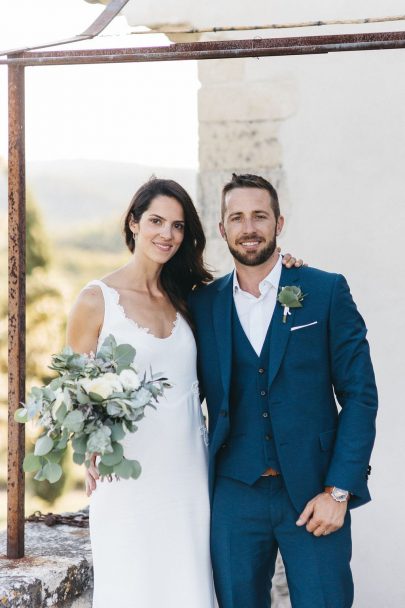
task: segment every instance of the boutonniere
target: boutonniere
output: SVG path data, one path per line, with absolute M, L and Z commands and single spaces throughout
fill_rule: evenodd
M 287 315 L 290 314 L 290 308 L 298 308 L 303 306 L 302 302 L 304 298 L 307 294 L 303 294 L 300 287 L 296 286 L 285 286 L 280 289 L 277 300 L 284 308 L 283 317 L 283 323 L 286 323 Z

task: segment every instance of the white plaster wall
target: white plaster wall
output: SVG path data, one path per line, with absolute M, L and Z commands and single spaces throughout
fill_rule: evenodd
M 398 608 L 405 606 L 404 559 L 405 527 L 403 519 L 405 496 L 403 467 L 405 459 L 405 384 L 403 344 L 405 337 L 405 291 L 403 255 L 405 224 L 405 184 L 404 171 L 405 149 L 405 51 L 387 52 L 293 59 L 287 63 L 298 79 L 298 112 L 280 127 L 289 200 L 288 220 L 282 248 L 296 252 L 313 265 L 345 274 L 351 286 L 354 297 L 367 323 L 380 398 L 377 441 L 372 459 L 373 468 L 369 483 L 374 501 L 353 513 L 353 569 L 356 587 L 355 608 Z
M 404 162 L 405 158 L 405 50 L 319 56 L 252 59 L 247 61 L 246 88 L 255 77 L 255 70 L 268 66 L 268 78 L 289 78 L 296 83 L 297 111 L 280 125 L 279 137 L 282 145 L 283 164 L 288 190 L 285 207 L 288 222 L 281 242 L 283 248 L 301 256 L 312 265 L 344 273 L 348 279 L 355 299 L 367 322 L 380 397 L 380 414 L 378 420 L 378 437 L 372 461 L 373 471 L 369 482 L 374 502 L 353 513 L 354 556 L 353 566 L 356 588 L 355 608 L 400 608 L 405 605 L 404 560 L 405 532 L 404 518 L 405 406 L 404 342 L 405 334 L 405 274 L 404 270 L 405 194 Z M 404 13 L 403 1 L 395 0 L 360 0 L 356 2 L 315 0 L 305 3 L 258 0 L 248 3 L 232 0 L 212 1 L 201 4 L 178 0 L 167 0 L 164 4 L 137 0 L 124 10 L 133 24 L 174 23 L 190 23 L 194 26 L 247 24 L 341 17 L 362 17 Z M 361 31 L 405 29 L 403 23 L 363 27 Z M 305 33 L 337 33 L 342 27 L 330 27 Z M 301 35 L 304 31 L 294 30 L 288 34 Z M 343 30 L 360 31 L 358 25 Z

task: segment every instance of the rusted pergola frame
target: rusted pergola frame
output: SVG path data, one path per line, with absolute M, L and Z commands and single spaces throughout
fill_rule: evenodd
M 325 36 L 317 36 L 183 43 L 160 47 L 49 51 L 26 51 L 8 54 L 0 63 L 8 66 L 9 76 L 9 402 L 8 491 L 7 556 L 11 558 L 24 557 L 24 479 L 22 468 L 24 453 L 24 427 L 14 421 L 14 412 L 25 398 L 25 244 L 26 240 L 25 197 L 24 72 L 26 66 L 63 65 L 188 60 L 318 54 L 333 52 L 398 49 L 405 48 L 405 31 Z M 121 4 L 126 4 L 125 0 L 120 0 Z

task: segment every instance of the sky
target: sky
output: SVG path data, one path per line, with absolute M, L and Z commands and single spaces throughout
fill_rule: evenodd
M 26 152 L 28 161 L 59 159 L 101 159 L 171 167 L 198 167 L 198 151 L 197 92 L 199 87 L 196 61 L 167 63 L 32 67 L 26 68 Z M 78 34 L 88 27 L 103 10 L 104 6 L 87 3 L 83 0 L 0 0 L 0 50 L 12 49 L 22 46 L 55 41 Z M 86 48 L 152 45 L 165 45 L 169 42 L 164 35 L 138 36 L 124 36 L 130 29 L 124 17 L 117 17 L 101 38 L 80 44 Z M 7 157 L 7 68 L 0 65 L 0 156 Z M 81 48 L 76 44 L 71 48 Z

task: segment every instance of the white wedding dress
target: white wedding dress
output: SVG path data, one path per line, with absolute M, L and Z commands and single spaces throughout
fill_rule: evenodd
M 162 372 L 173 385 L 159 401 L 156 410 L 148 406 L 136 432 L 127 434 L 123 440 L 124 456 L 141 462 L 142 472 L 137 480 L 99 481 L 90 499 L 90 531 L 94 569 L 94 585 L 93 608 L 214 608 L 214 596 L 209 549 L 209 510 L 206 432 L 199 399 L 196 371 L 196 347 L 192 332 L 184 318 L 178 314 L 170 337 L 160 339 L 128 318 L 120 305 L 118 292 L 101 281 L 93 281 L 87 285 L 97 285 L 102 290 L 105 304 L 104 322 L 98 345 L 111 333 L 119 343 L 130 343 L 136 350 L 135 364 L 140 374 Z

